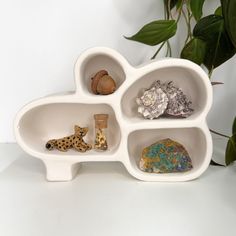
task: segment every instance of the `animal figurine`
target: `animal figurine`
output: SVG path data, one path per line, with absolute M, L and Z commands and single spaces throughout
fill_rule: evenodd
M 88 130 L 88 128 L 87 127 L 83 128 L 80 127 L 76 125 L 75 124 L 74 129 L 75 133 L 72 135 L 58 139 L 53 139 L 48 141 L 45 146 L 47 148 L 45 149 L 51 150 L 55 148 L 59 150 L 60 151 L 65 152 L 70 148 L 74 148 L 79 152 L 85 152 L 92 149 L 92 145 L 86 143 L 83 139 L 83 137 L 87 134 Z

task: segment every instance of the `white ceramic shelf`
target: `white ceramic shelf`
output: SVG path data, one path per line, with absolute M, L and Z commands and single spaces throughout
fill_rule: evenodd
M 133 67 L 117 52 L 108 48 L 99 47 L 86 50 L 78 59 L 75 66 L 75 72 L 76 92 L 46 97 L 29 103 L 18 112 L 14 125 L 15 134 L 18 144 L 29 154 L 42 160 L 47 168 L 47 180 L 52 181 L 70 181 L 76 173 L 81 162 L 118 161 L 123 163 L 130 174 L 141 180 L 150 181 L 187 181 L 198 177 L 205 171 L 209 164 L 212 153 L 212 140 L 206 122 L 206 117 L 212 103 L 212 88 L 206 73 L 197 65 L 189 61 L 181 59 L 167 59 L 159 60 L 138 68 Z M 141 90 L 150 86 L 155 80 L 172 81 L 184 91 L 193 103 L 194 113 L 189 117 L 185 119 L 162 118 L 154 120 L 145 120 L 138 114 L 135 99 Z M 193 161 L 193 169 L 183 173 L 159 174 L 141 172 L 138 167 L 138 161 L 141 156 L 141 149 L 162 138 L 172 138 L 185 146 Z M 93 115 L 97 113 L 105 113 L 109 114 L 108 134 L 109 150 L 104 152 L 89 151 L 85 153 L 81 153 L 71 150 L 67 152 L 49 151 L 45 149 L 45 143 L 50 139 L 65 136 L 72 133 L 74 124 L 90 128 L 85 140 L 89 143 L 94 143 L 94 121 Z M 92 76 L 101 69 L 106 69 L 115 80 L 117 84 L 117 89 L 113 94 L 105 96 L 92 94 L 90 86 Z

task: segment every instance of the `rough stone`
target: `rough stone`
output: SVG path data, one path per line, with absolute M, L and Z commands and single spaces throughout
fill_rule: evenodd
M 155 89 L 160 89 L 161 88 L 163 92 L 167 95 L 168 100 L 168 104 L 167 108 L 164 113 L 164 115 L 167 115 L 176 117 L 180 117 L 184 118 L 188 117 L 192 114 L 194 110 L 191 107 L 192 103 L 184 93 L 181 88 L 175 86 L 173 82 L 173 81 L 162 83 L 158 80 L 151 86 L 153 86 L 157 88 Z
M 160 88 L 151 87 L 151 88 L 145 91 L 142 96 L 136 99 L 137 104 L 139 105 L 138 110 L 138 112 L 142 114 L 144 118 L 149 119 L 153 119 L 157 118 L 164 113 L 166 109 L 168 104 L 168 100 L 167 95 L 163 92 L 164 91 Z
M 183 172 L 188 171 L 192 169 L 192 162 L 190 157 L 188 153 L 184 147 L 179 143 L 168 138 L 169 139 L 164 139 L 157 142 L 143 149 L 142 154 L 142 156 L 140 160 L 139 166 L 142 171 L 153 173 L 162 173 Z

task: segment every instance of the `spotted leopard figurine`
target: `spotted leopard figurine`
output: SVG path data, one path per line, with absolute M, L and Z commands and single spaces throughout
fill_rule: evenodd
M 88 128 L 87 127 L 83 128 L 80 127 L 76 125 L 75 124 L 74 129 L 75 133 L 72 135 L 58 139 L 53 139 L 48 141 L 45 146 L 47 148 L 45 149 L 51 150 L 55 148 L 59 150 L 59 151 L 66 152 L 68 149 L 73 148 L 77 150 L 79 152 L 85 152 L 92 149 L 92 146 L 84 141 L 83 138 L 87 133 L 88 132 Z

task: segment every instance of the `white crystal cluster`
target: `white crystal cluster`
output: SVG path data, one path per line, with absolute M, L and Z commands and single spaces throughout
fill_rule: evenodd
M 153 119 L 157 118 L 162 115 L 172 116 L 185 118 L 191 115 L 194 110 L 190 107 L 192 103 L 183 92 L 181 88 L 176 87 L 172 81 L 166 83 L 162 83 L 158 80 L 148 89 L 144 91 L 143 95 L 135 99 L 138 105 L 138 112 L 142 114 L 144 118 L 149 119 Z

